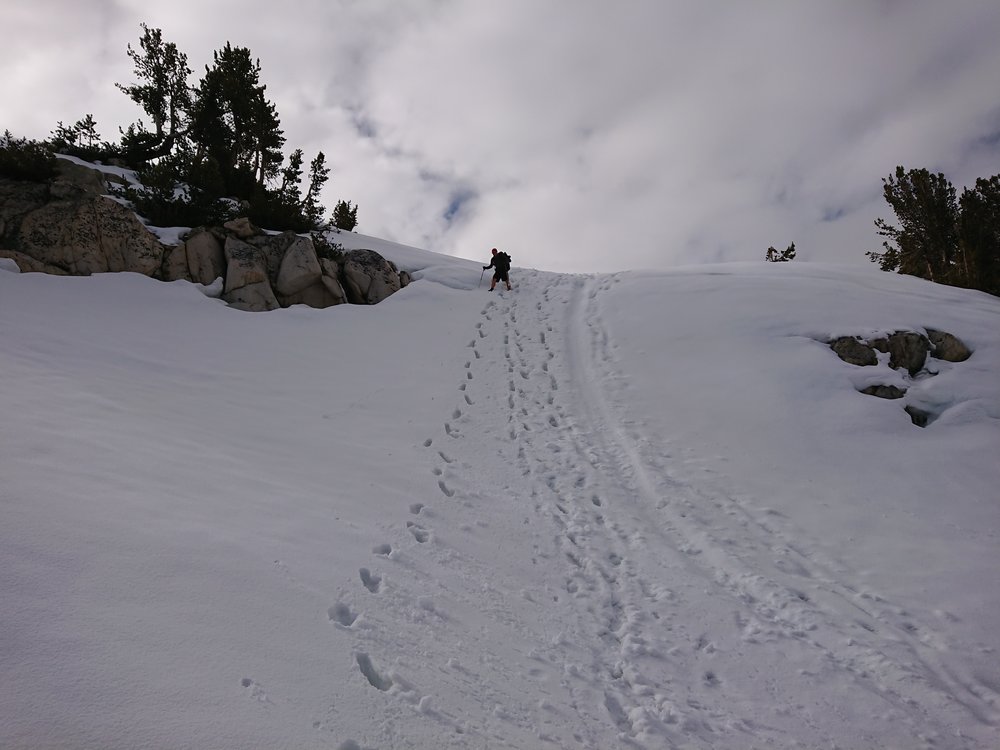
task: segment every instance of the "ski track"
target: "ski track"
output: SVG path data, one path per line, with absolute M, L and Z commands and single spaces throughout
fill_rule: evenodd
M 950 642 L 933 621 L 857 584 L 863 577 L 840 562 L 822 558 L 785 516 L 766 510 L 766 503 L 727 490 L 724 477 L 684 480 L 683 435 L 662 436 L 628 413 L 627 382 L 619 370 L 602 300 L 616 283 L 616 276 L 574 276 L 522 271 L 513 292 L 485 293 L 479 319 L 471 321 L 465 355 L 455 366 L 455 400 L 419 447 L 427 461 L 427 479 L 415 479 L 414 498 L 387 526 L 336 601 L 325 603 L 337 646 L 350 653 L 356 677 L 348 688 L 372 708 L 363 728 L 344 736 L 335 704 L 312 724 L 346 748 L 445 746 L 460 747 L 702 748 L 803 746 L 969 748 L 1000 747 L 1000 695 L 954 666 L 950 651 L 975 653 L 975 647 Z

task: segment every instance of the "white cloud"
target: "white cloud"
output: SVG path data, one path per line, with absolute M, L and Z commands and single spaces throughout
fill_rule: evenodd
M 205 3 L 57 3 L 49 0 L 12 13 L 13 45 L 0 55 L 0 101 L 5 101 L 5 127 L 41 138 L 59 121 L 94 113 L 106 138 L 141 113 L 112 85 L 131 76 L 124 46 L 137 43 L 140 20 L 158 28 L 188 54 L 196 81 L 213 51 L 228 41 L 252 49 L 280 114 L 289 146 L 325 152 L 334 171 L 324 197 L 330 209 L 340 197 L 357 202 L 362 231 L 475 258 L 494 246 L 507 246 L 521 264 L 557 270 L 596 271 L 723 259 L 760 259 L 766 246 L 796 242 L 802 258 L 865 264 L 864 251 L 878 245 L 871 221 L 888 210 L 881 198 L 881 179 L 898 164 L 942 170 L 959 186 L 1000 171 L 995 135 L 1000 129 L 994 82 L 1000 67 L 1000 6 L 986 0 L 949 3 L 761 3 L 721 6 L 693 2 L 619 3 L 520 0 L 487 4 L 471 0 L 386 2 Z

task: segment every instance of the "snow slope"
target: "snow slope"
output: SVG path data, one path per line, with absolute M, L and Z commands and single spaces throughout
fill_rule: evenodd
M 874 271 L 791 263 L 693 267 L 667 272 L 574 277 L 514 268 L 514 292 L 486 292 L 479 264 L 346 233 L 336 239 L 349 247 L 371 246 L 413 273 L 417 281 L 378 306 L 241 313 L 184 282 L 165 284 L 128 274 L 73 278 L 0 272 L 0 748 L 792 748 L 988 748 L 1000 746 L 1000 461 L 1000 299 Z M 876 371 L 883 383 L 902 377 L 884 364 L 863 370 L 841 362 L 821 340 L 834 335 L 928 327 L 951 331 L 976 350 L 972 358 L 912 384 L 908 400 L 941 415 L 926 430 L 913 426 L 900 405 L 858 394 Z

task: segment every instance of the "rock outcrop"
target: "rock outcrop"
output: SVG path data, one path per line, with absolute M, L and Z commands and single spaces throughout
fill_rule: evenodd
M 235 236 L 231 236 L 226 239 L 224 250 L 227 263 L 223 299 L 232 306 L 242 310 L 255 311 L 278 309 L 280 305 L 271 287 L 267 271 L 267 259 L 264 250 L 247 243 Z
M 301 304 L 322 308 L 345 303 L 370 305 L 378 303 L 402 287 L 403 276 L 393 264 L 372 250 L 356 250 L 339 253 L 339 259 L 319 258 L 311 238 L 287 232 L 279 235 L 264 234 L 245 236 L 244 240 L 232 235 L 227 237 L 223 250 L 227 266 L 223 299 L 238 309 L 256 311 Z
M 13 258 L 23 270 L 68 275 L 89 275 L 94 273 L 129 271 L 153 276 L 159 273 L 165 247 L 144 227 L 133 211 L 101 193 L 107 190 L 98 172 L 64 160 L 58 160 L 60 174 L 47 184 L 26 183 L 4 179 L 0 180 L 0 257 Z
M 874 348 L 865 342 L 853 337 L 841 337 L 830 342 L 831 349 L 842 359 L 850 364 L 861 366 L 869 366 L 877 364 L 877 356 Z
M 145 227 L 131 208 L 109 195 L 105 177 L 99 171 L 60 158 L 58 176 L 47 183 L 28 183 L 0 178 L 0 258 L 12 259 L 22 271 L 70 275 L 131 271 L 166 281 L 187 280 L 208 286 L 220 278 L 224 279 L 222 298 L 233 307 L 250 311 L 266 311 L 297 304 L 320 308 L 346 303 L 374 305 L 409 283 L 409 275 L 371 249 L 342 251 L 325 247 L 321 257 L 310 237 L 288 232 L 274 235 L 257 228 L 246 218 L 235 219 L 220 227 L 201 227 L 191 230 L 178 245 L 165 245 Z
M 320 281 L 322 274 L 322 269 L 311 241 L 307 238 L 297 237 L 287 248 L 281 261 L 277 275 L 275 291 L 282 296 L 290 297 L 299 293 Z
M 931 356 L 938 359 L 951 362 L 961 362 L 966 360 L 973 354 L 966 345 L 956 337 L 949 333 L 927 328 L 927 335 L 932 347 Z
M 166 263 L 164 264 L 162 278 L 167 281 L 182 279 L 190 280 L 205 285 L 212 283 L 216 279 L 224 277 L 227 265 L 223 247 L 226 237 L 225 233 L 204 228 L 196 228 L 189 233 L 183 242 L 168 250 Z
M 910 376 L 914 376 L 923 369 L 927 359 L 927 354 L 930 349 L 929 341 L 924 335 L 913 332 L 897 332 L 888 337 L 888 351 L 890 356 L 889 365 L 891 369 L 905 369 Z
M 890 370 L 905 372 L 904 380 L 908 383 L 920 378 L 931 378 L 938 373 L 927 367 L 928 357 L 949 362 L 963 362 L 971 356 L 973 352 L 960 340 L 950 333 L 926 328 L 926 334 L 913 331 L 897 331 L 887 336 L 865 339 L 861 337 L 844 336 L 833 339 L 827 342 L 840 359 L 852 365 L 861 367 L 880 366 L 879 353 Z M 884 399 L 903 399 L 909 388 L 893 384 L 875 383 L 858 389 L 861 393 Z M 921 408 L 913 404 L 904 404 L 904 410 L 916 426 L 925 427 L 938 415 L 928 409 Z
M 345 291 L 349 302 L 356 304 L 376 304 L 401 288 L 401 279 L 400 274 L 394 265 L 372 250 L 361 249 L 347 252 L 342 265 Z

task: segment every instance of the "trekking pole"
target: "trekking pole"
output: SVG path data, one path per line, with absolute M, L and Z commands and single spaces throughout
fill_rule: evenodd
M 481 284 L 484 276 L 485 274 L 485 268 L 481 274 L 481 278 L 479 283 L 477 286 L 477 288 L 481 288 Z

